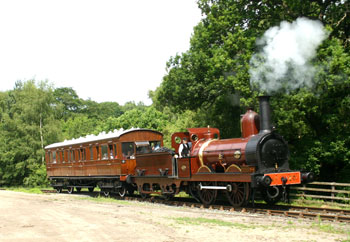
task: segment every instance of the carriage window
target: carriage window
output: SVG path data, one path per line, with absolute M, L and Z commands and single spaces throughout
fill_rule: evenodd
M 101 149 L 102 157 L 103 160 L 108 159 L 108 150 L 107 145 L 101 145 Z
M 70 150 L 71 156 L 71 160 L 70 158 L 71 162 L 74 162 L 75 161 L 74 152 L 73 150 Z
M 62 163 L 65 163 L 66 151 L 62 151 Z
M 136 154 L 141 154 L 150 153 L 151 151 L 151 147 L 149 142 L 147 141 L 143 141 L 139 142 L 135 142 L 136 146 Z
M 53 151 L 52 154 L 52 163 L 56 163 L 56 151 Z
M 84 148 L 81 148 L 80 151 L 81 155 L 81 159 L 82 161 L 86 161 L 86 153 Z
M 150 144 L 152 151 L 159 149 L 161 146 L 161 141 L 150 141 Z
M 90 150 L 90 160 L 93 160 L 93 148 L 91 145 Z
M 132 159 L 136 158 L 134 156 L 134 149 L 135 151 L 134 146 L 135 146 L 133 142 L 125 142 L 123 143 L 122 144 L 122 148 L 123 158 L 126 159 Z
M 57 163 L 61 163 L 61 151 L 57 151 Z
M 100 160 L 99 146 L 94 147 L 96 148 L 96 159 L 99 160 Z
M 80 154 L 80 150 L 78 149 L 75 150 L 75 155 L 77 156 L 75 156 L 77 159 L 77 161 L 81 161 Z
M 47 151 L 47 157 L 48 161 L 47 159 L 48 163 L 50 163 L 52 162 L 51 152 L 49 151 Z
M 115 143 L 114 146 L 114 158 L 117 158 L 117 147 Z
M 111 143 L 109 146 L 109 157 L 110 159 L 114 159 L 115 157 L 115 150 L 113 150 L 113 146 Z

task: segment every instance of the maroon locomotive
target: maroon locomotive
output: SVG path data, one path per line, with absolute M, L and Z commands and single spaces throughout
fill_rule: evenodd
M 153 194 L 160 194 L 170 199 L 183 190 L 207 206 L 216 200 L 219 192 L 225 194 L 228 201 L 234 206 L 240 206 L 247 202 L 251 196 L 253 202 L 255 191 L 259 190 L 268 203 L 278 202 L 285 194 L 288 186 L 311 181 L 314 174 L 289 170 L 289 151 L 286 141 L 272 128 L 269 97 L 264 96 L 259 98 L 260 106 L 260 116 L 250 109 L 242 116 L 242 138 L 220 139 L 220 131 L 215 128 L 189 128 L 187 132 L 180 132 L 172 134 L 172 148 L 177 152 L 184 139 L 189 141 L 189 155 L 185 157 L 180 157 L 174 151 L 163 147 L 162 134 L 156 131 L 137 129 L 113 133 L 108 137 L 99 138 L 97 137 L 59 143 L 46 147 L 48 176 L 55 188 L 59 191 L 63 188 L 67 188 L 71 193 L 75 186 L 78 191 L 84 187 L 92 189 L 98 185 L 107 196 L 111 192 L 118 192 L 123 197 L 127 191 L 131 194 L 137 189 L 143 198 Z M 53 159 L 53 152 L 61 157 Z M 74 157 L 69 156 L 73 149 Z

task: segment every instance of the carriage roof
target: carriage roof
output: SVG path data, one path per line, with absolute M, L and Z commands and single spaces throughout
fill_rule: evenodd
M 110 139 L 120 138 L 121 136 L 131 132 L 144 131 L 148 131 L 157 133 L 162 135 L 163 134 L 155 130 L 138 128 L 133 128 L 125 130 L 122 127 L 122 129 L 111 131 L 107 133 L 103 131 L 97 135 L 92 134 L 84 137 L 80 137 L 76 139 L 66 140 L 62 142 L 54 143 L 47 146 L 44 148 L 47 149 L 56 148 L 66 146 L 92 142 Z

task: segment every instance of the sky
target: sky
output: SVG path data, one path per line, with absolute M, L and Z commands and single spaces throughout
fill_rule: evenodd
M 117 102 L 122 105 L 128 101 L 143 102 L 149 106 L 152 102 L 148 97 L 148 90 L 154 90 L 159 86 L 166 71 L 166 63 L 170 57 L 189 49 L 193 27 L 198 24 L 202 17 L 195 0 L 85 0 L 5 0 L 0 2 L 0 92 L 13 89 L 16 81 L 22 81 L 31 80 L 42 81 L 46 80 L 56 88 L 63 87 L 72 87 L 77 93 L 80 98 L 93 100 L 98 102 L 111 101 Z

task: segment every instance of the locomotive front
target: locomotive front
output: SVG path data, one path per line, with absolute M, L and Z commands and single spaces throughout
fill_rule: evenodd
M 269 103 L 269 96 L 259 96 L 260 112 L 260 130 L 258 134 L 251 137 L 245 148 L 247 165 L 256 166 L 257 168 L 256 172 L 252 176 L 252 180 L 251 184 L 253 188 L 260 188 L 262 194 L 265 200 L 269 203 L 273 203 L 279 200 L 284 193 L 286 197 L 286 193 L 285 189 L 287 185 L 299 184 L 303 182 L 311 182 L 313 179 L 313 173 L 302 173 L 298 171 L 291 171 L 289 165 L 289 151 L 287 142 L 273 129 L 271 121 L 271 111 Z

